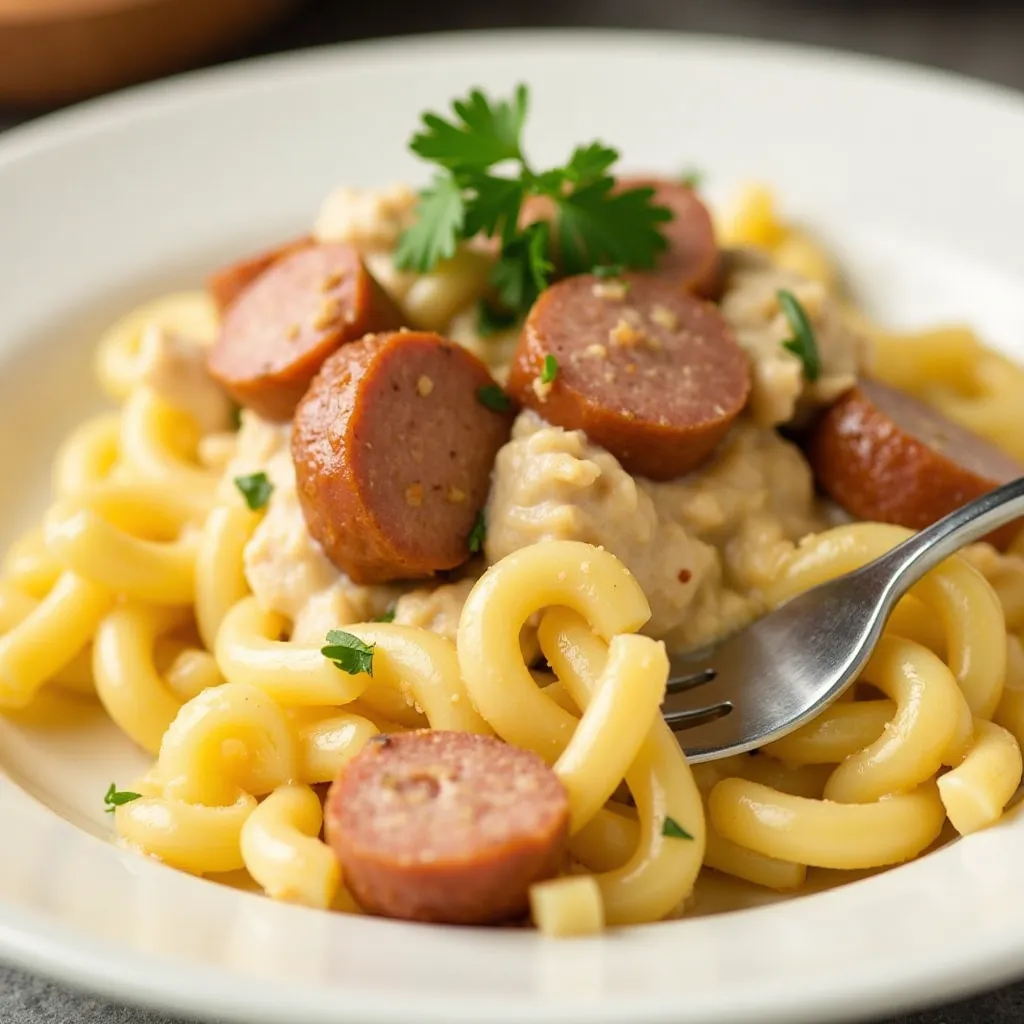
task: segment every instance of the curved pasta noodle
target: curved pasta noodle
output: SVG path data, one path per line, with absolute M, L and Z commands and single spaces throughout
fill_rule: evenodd
M 363 694 L 370 681 L 370 676 L 345 674 L 323 657 L 319 648 L 279 640 L 287 625 L 283 617 L 260 608 L 254 597 L 247 597 L 238 603 L 225 617 L 217 634 L 215 654 L 224 677 L 231 682 L 253 685 L 285 705 L 323 706 L 348 704 Z
M 340 713 L 334 709 L 291 708 L 288 715 L 294 731 L 297 743 L 297 763 L 296 778 L 305 783 L 324 783 L 333 781 L 345 765 L 364 748 L 367 742 L 380 731 L 377 725 L 362 715 L 348 712 Z
M 379 685 L 395 690 L 404 696 L 408 704 L 424 713 L 431 728 L 488 734 L 494 730 L 477 710 L 460 672 L 460 663 L 454 645 L 444 637 L 415 627 L 390 624 L 358 624 L 346 626 L 346 630 L 373 647 L 374 687 L 367 689 L 361 698 L 372 705 Z M 387 715 L 389 709 L 385 706 L 380 709 Z
M 889 794 L 909 791 L 934 776 L 943 763 L 958 763 L 971 743 L 972 729 L 970 712 L 951 672 L 939 658 L 926 648 L 895 636 L 882 636 L 861 676 L 897 703 L 897 713 L 879 738 L 838 765 L 825 787 L 824 799 L 847 803 L 867 803 Z
M 340 880 L 340 867 L 335 855 L 318 837 L 324 819 L 319 798 L 308 786 L 286 785 L 275 790 L 249 815 L 242 827 L 240 839 L 242 859 L 250 875 L 272 898 L 324 909 L 330 906 L 336 894 Z
M 645 637 L 622 635 L 612 638 L 606 663 L 593 692 L 577 692 L 585 709 L 571 739 L 553 767 L 569 794 L 572 834 L 578 832 L 606 802 L 621 782 L 660 713 L 668 675 L 668 660 L 662 645 Z
M 708 795 L 708 811 L 711 824 L 724 838 L 768 857 L 822 868 L 857 869 L 900 863 L 921 853 L 939 837 L 946 814 L 935 783 L 931 780 L 911 792 L 870 803 L 844 804 L 792 796 L 747 780 L 731 778 L 720 781 Z
M 974 722 L 974 742 L 959 765 L 938 779 L 938 790 L 950 821 L 960 834 L 974 832 L 991 824 L 998 819 L 1020 785 L 1022 774 L 1022 759 L 1020 746 L 1010 732 L 994 723 L 979 719 Z
M 611 925 L 656 920 L 672 912 L 692 890 L 705 852 L 705 823 L 699 792 L 674 735 L 662 718 L 656 718 L 625 778 L 637 807 L 639 839 L 628 862 L 595 876 L 603 897 L 606 919 Z M 563 608 L 553 608 L 543 616 L 539 633 L 543 652 L 578 704 L 585 707 L 596 693 L 607 658 L 607 645 L 592 633 L 582 617 Z M 581 831 L 571 849 L 580 860 L 588 864 L 588 846 Z M 670 817 L 690 838 L 680 838 L 665 833 L 666 822 Z
M 548 606 L 564 606 L 578 611 L 605 641 L 617 634 L 635 632 L 650 616 L 649 604 L 636 581 L 617 558 L 607 552 L 575 541 L 548 541 L 513 552 L 479 578 L 465 603 L 460 621 L 457 644 L 460 667 L 474 705 L 505 741 L 533 750 L 551 764 L 561 755 L 578 721 L 538 688 L 524 663 L 519 642 L 520 630 L 530 616 Z
M 158 637 L 188 622 L 187 610 L 132 604 L 115 607 L 97 627 L 93 648 L 93 673 L 99 698 L 110 717 L 126 735 L 146 751 L 155 754 L 159 751 L 166 731 L 180 710 L 183 702 L 161 678 L 155 663 L 155 647 Z
M 239 791 L 252 795 L 266 794 L 295 777 L 297 759 L 293 734 L 285 715 L 278 704 L 257 688 L 243 684 L 229 683 L 208 690 L 183 705 L 164 735 L 156 767 L 156 776 L 161 782 L 165 796 L 186 802 L 223 807 L 237 800 Z
M 928 574 L 911 591 L 938 615 L 947 640 L 947 661 L 961 688 L 973 714 L 987 719 L 997 708 L 1005 677 L 1005 628 L 1001 606 L 991 587 L 980 573 L 962 558 L 954 556 Z M 798 593 L 863 565 L 886 552 L 911 534 L 907 529 L 884 524 L 859 523 L 842 526 L 804 539 L 770 590 L 769 600 L 774 606 Z
M 48 594 L 26 617 L 0 637 L 0 707 L 26 707 L 39 689 L 91 642 L 101 619 L 113 602 L 113 596 L 108 590 L 72 572 L 66 572 L 60 576 Z
M 837 764 L 876 742 L 896 713 L 896 704 L 890 700 L 870 700 L 854 702 L 837 702 L 829 707 L 807 724 L 794 732 L 761 748 L 765 754 L 801 764 Z
M 192 604 L 195 591 L 195 564 L 198 539 L 194 531 L 185 529 L 196 511 L 187 495 L 174 495 L 154 486 L 130 482 L 111 482 L 56 504 L 48 512 L 44 522 L 46 541 L 53 553 L 75 572 L 126 597 L 156 604 L 177 605 Z
M 115 825 L 118 835 L 124 843 L 169 865 L 197 875 L 235 871 L 246 866 L 241 851 L 241 831 L 247 819 L 257 807 L 257 800 L 249 794 L 239 793 L 235 802 L 225 806 L 211 806 L 158 796 L 145 796 L 116 808 Z
M 216 506 L 206 518 L 200 538 L 195 567 L 195 616 L 201 638 L 208 650 L 214 650 L 219 629 L 230 610 L 250 593 L 244 570 L 244 550 L 260 520 L 259 515 L 241 504 Z
M 55 458 L 53 473 L 53 488 L 56 498 L 68 497 L 101 483 L 109 477 L 118 460 L 120 451 L 119 435 L 120 429 L 120 416 L 115 413 L 103 413 L 88 420 L 73 431 L 62 444 Z
M 43 599 L 52 589 L 65 568 L 47 547 L 42 525 L 26 532 L 13 542 L 6 552 L 3 564 L 3 573 L 5 581 L 34 598 Z
M 138 478 L 179 494 L 187 494 L 197 508 L 212 506 L 220 476 L 186 457 L 185 453 L 195 451 L 200 435 L 190 416 L 164 403 L 150 388 L 141 387 L 134 390 L 126 401 L 122 415 L 120 446 L 124 462 Z
M 100 339 L 96 359 L 96 373 L 105 392 L 116 400 L 126 399 L 138 382 L 141 369 L 140 361 L 143 333 L 151 325 L 204 342 L 212 341 L 218 329 L 218 316 L 211 300 L 206 292 L 197 290 L 168 295 L 133 309 L 113 325 Z

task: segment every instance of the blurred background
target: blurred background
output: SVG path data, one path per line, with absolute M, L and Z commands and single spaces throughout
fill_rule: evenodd
M 278 51 L 370 37 L 447 30 L 537 26 L 625 27 L 739 35 L 825 45 L 930 64 L 1024 89 L 1024 0 L 655 0 L 446 0 L 430 3 L 407 0 L 372 0 L 368 4 L 343 0 L 0 0 L 0 129 L 42 111 L 93 94 L 200 65 Z

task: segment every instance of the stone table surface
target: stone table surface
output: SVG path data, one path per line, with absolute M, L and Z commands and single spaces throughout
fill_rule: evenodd
M 292 18 L 239 52 L 223 54 L 225 61 L 258 54 L 360 38 L 443 30 L 543 26 L 609 26 L 705 32 L 824 45 L 918 62 L 1024 89 L 1024 3 L 1019 0 L 976 0 L 970 3 L 945 3 L 940 0 L 831 0 L 628 0 L 448 0 L 427 4 L 352 4 L 329 0 L 312 0 Z M 41 978 L 0 966 L 0 1024 L 193 1024 L 159 1014 L 119 1006 L 85 996 Z M 1021 1024 L 1024 1020 L 1024 984 L 1017 984 L 948 1006 L 887 1020 L 883 1024 Z M 36 112 L 0 108 L 0 131 L 22 121 Z

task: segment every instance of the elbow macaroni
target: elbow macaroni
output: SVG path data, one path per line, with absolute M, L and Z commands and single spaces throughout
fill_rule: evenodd
M 378 732 L 423 727 L 490 734 L 539 753 L 560 777 L 570 800 L 572 872 L 531 887 L 532 918 L 545 935 L 587 935 L 615 925 L 657 920 L 683 910 L 705 868 L 781 892 L 800 890 L 810 868 L 871 869 L 916 857 L 936 841 L 947 819 L 963 835 L 996 822 L 1021 781 L 1024 712 L 1024 561 L 979 547 L 933 571 L 899 604 L 857 687 L 810 723 L 755 754 L 690 768 L 659 712 L 669 668 L 664 646 L 639 634 L 651 611 L 638 583 L 612 554 L 576 541 L 549 541 L 514 552 L 483 573 L 462 609 L 456 643 L 424 629 L 379 622 L 336 622 L 374 649 L 373 677 L 340 672 L 315 646 L 289 638 L 290 621 L 261 604 L 246 580 L 245 549 L 261 521 L 221 480 L 237 444 L 154 391 L 144 375 L 143 335 L 152 325 L 207 344 L 218 327 L 206 295 L 181 292 L 131 312 L 102 338 L 96 365 L 102 387 L 122 408 L 90 419 L 70 435 L 54 461 L 54 506 L 7 552 L 0 575 L 0 708 L 23 708 L 47 684 L 96 695 L 117 727 L 156 759 L 152 769 L 132 786 L 141 796 L 117 808 L 113 823 L 122 843 L 189 873 L 216 874 L 244 869 L 269 896 L 318 908 L 359 912 L 324 841 L 321 784 L 332 781 Z M 884 332 L 851 311 L 848 320 L 871 340 L 876 375 L 920 396 L 1020 456 L 1024 371 L 990 352 L 964 327 L 901 335 Z M 781 563 L 765 597 L 768 606 L 878 556 L 907 534 L 897 527 L 859 522 L 807 538 Z M 805 232 L 780 221 L 769 191 L 754 188 L 718 226 L 728 244 L 761 247 L 780 265 L 823 284 L 837 298 L 839 275 L 825 250 Z M 480 295 L 489 261 L 465 249 L 433 274 L 406 282 L 401 301 L 415 322 L 440 329 Z M 538 642 L 551 673 L 524 658 L 522 627 L 539 622 Z

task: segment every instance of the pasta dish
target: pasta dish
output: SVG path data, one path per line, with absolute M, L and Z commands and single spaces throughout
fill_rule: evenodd
M 162 296 L 126 315 L 100 338 L 95 366 L 101 388 L 116 406 L 74 429 L 55 457 L 51 507 L 7 552 L 0 577 L 0 712 L 28 707 L 44 687 L 95 701 L 153 763 L 140 779 L 117 779 L 103 795 L 118 843 L 183 871 L 214 878 L 243 870 L 267 896 L 326 910 L 459 925 L 531 921 L 546 935 L 578 935 L 685 914 L 700 871 L 716 872 L 777 892 L 801 892 L 824 870 L 861 877 L 998 822 L 1021 782 L 1024 707 L 1024 532 L 1008 527 L 935 569 L 900 602 L 858 683 L 809 724 L 754 753 L 691 766 L 661 714 L 671 654 L 710 646 L 801 591 L 862 565 L 937 518 L 1024 471 L 1024 371 L 957 325 L 914 334 L 886 331 L 858 311 L 833 260 L 807 229 L 785 221 L 766 187 L 753 186 L 712 214 L 693 175 L 626 176 L 613 169 L 619 154 L 600 143 L 575 148 L 564 167 L 538 171 L 522 152 L 527 90 L 504 102 L 471 93 L 448 118 L 427 114 L 411 148 L 437 169 L 429 187 L 339 188 L 326 198 L 309 234 L 214 272 L 203 289 Z

